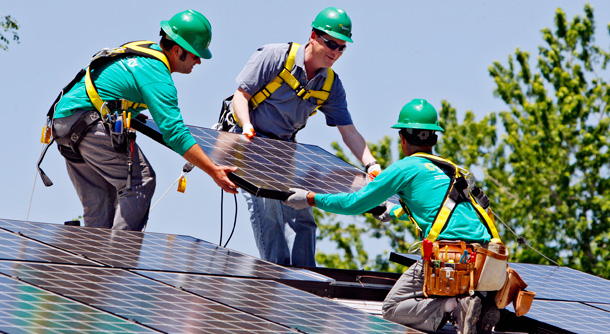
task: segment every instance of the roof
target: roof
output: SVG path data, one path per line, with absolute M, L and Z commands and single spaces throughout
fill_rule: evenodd
M 422 333 L 416 330 L 381 319 L 382 299 L 397 279 L 399 274 L 337 269 L 283 267 L 189 236 L 141 232 L 135 232 L 0 219 L 0 330 L 7 333 L 16 333 L 40 331 L 51 333 L 73 332 L 154 333 L 164 332 L 239 333 L 243 332 L 262 333 Z M 603 333 L 610 327 L 610 281 L 605 280 L 567 268 L 535 265 L 512 264 L 537 294 L 530 313 L 518 318 L 507 307 L 497 328 L 506 331 L 519 331 L 551 333 Z M 392 253 L 392 260 L 406 263 L 415 261 L 416 257 Z M 444 327 L 442 333 L 454 332 L 450 325 Z

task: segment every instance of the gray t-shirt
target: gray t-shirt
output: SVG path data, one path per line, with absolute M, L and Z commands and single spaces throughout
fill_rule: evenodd
M 250 119 L 256 131 L 262 134 L 272 134 L 280 139 L 289 140 L 295 132 L 305 126 L 310 114 L 317 108 L 317 99 L 311 98 L 304 100 L 297 96 L 293 89 L 284 83 L 254 110 L 250 110 Z M 276 77 L 282 69 L 289 49 L 289 44 L 284 43 L 280 44 L 269 44 L 257 49 L 236 79 L 239 86 L 249 94 L 254 95 Z M 325 114 L 327 126 L 345 125 L 349 125 L 353 123 L 347 107 L 346 94 L 340 79 L 336 74 L 328 99 L 318 110 Z M 308 82 L 305 71 L 304 58 L 305 45 L 301 45 L 296 54 L 294 67 L 292 73 L 307 90 L 321 90 L 327 76 L 327 69 L 323 68 L 318 71 L 313 79 Z

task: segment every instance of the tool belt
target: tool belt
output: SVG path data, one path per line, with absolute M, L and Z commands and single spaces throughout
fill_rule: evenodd
M 423 291 L 425 296 L 453 296 L 465 294 L 474 289 L 474 275 L 475 263 L 471 262 L 468 254 L 474 254 L 474 248 L 472 244 L 467 244 L 463 241 L 436 241 L 433 245 L 433 255 L 430 260 L 424 260 L 424 273 L 425 277 Z
M 463 241 L 450 241 L 442 240 L 433 242 L 431 260 L 424 260 L 424 273 L 425 277 L 423 291 L 425 296 L 454 296 L 466 294 L 472 295 L 476 291 L 496 291 L 502 288 L 506 280 L 506 263 L 508 256 L 508 251 L 502 244 L 490 243 L 486 249 L 479 244 L 470 244 Z
M 58 150 L 63 157 L 72 162 L 79 163 L 85 162 L 80 153 L 79 148 L 80 143 L 88 132 L 97 122 L 102 120 L 99 112 L 95 110 L 84 112 L 75 123 L 71 127 L 67 135 L 53 138 L 57 143 Z M 128 153 L 129 140 L 135 140 L 135 132 L 126 130 L 121 125 L 118 130 L 111 118 L 108 116 L 104 122 L 104 126 L 108 131 L 112 146 L 117 153 Z

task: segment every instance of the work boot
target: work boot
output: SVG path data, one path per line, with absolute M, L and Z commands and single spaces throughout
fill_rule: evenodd
M 483 308 L 479 321 L 476 326 L 477 334 L 491 334 L 494 327 L 500 319 L 500 312 L 495 304 L 493 300 L 485 302 Z
M 460 334 L 476 334 L 476 325 L 480 315 L 481 314 L 482 304 L 480 297 L 476 296 L 472 296 L 464 297 L 458 300 L 458 305 L 453 313 L 453 324 L 456 330 Z

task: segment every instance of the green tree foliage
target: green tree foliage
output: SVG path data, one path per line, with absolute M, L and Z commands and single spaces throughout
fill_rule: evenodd
M 610 277 L 610 268 L 607 264 L 610 254 L 608 249 L 610 225 L 609 141 L 608 84 L 604 79 L 610 55 L 602 48 L 593 44 L 595 31 L 593 9 L 588 4 L 584 6 L 585 16 L 577 16 L 569 23 L 562 9 L 557 9 L 555 16 L 555 30 L 542 29 L 544 43 L 538 50 L 537 71 L 531 71 L 528 52 L 517 49 L 514 56 L 509 56 L 507 66 L 496 62 L 488 69 L 497 86 L 494 93 L 507 104 L 508 110 L 499 113 L 506 133 L 488 165 L 485 184 L 495 203 L 495 210 L 535 248 L 565 265 L 604 277 Z M 518 248 L 515 259 L 523 262 L 546 263 L 544 259 L 530 248 Z
M 17 21 L 9 15 L 2 15 L 0 18 L 0 24 L 2 28 L 0 32 L 0 48 L 5 51 L 8 51 L 8 46 L 11 40 L 19 43 L 19 37 L 17 33 L 19 26 Z M 5 36 L 5 34 L 12 35 L 12 38 Z
M 561 9 L 556 10 L 554 30 L 542 29 L 543 45 L 539 46 L 536 70 L 531 70 L 529 53 L 518 49 L 508 57 L 507 65 L 496 61 L 488 69 L 496 84 L 494 94 L 506 103 L 507 110 L 489 114 L 478 122 L 469 110 L 459 124 L 455 109 L 444 100 L 439 111 L 442 126 L 446 131 L 435 148 L 437 153 L 471 170 L 479 178 L 478 182 L 489 196 L 498 219 L 496 223 L 504 241 L 512 250 L 511 261 L 550 264 L 538 251 L 561 264 L 610 279 L 610 267 L 606 263 L 609 258 L 610 219 L 609 108 L 608 84 L 605 80 L 610 53 L 593 44 L 595 28 L 592 8 L 587 4 L 584 8 L 585 16 L 576 15 L 570 23 Z M 401 270 L 386 261 L 387 255 L 379 254 L 370 259 L 364 247 L 362 237 L 390 239 L 389 249 L 406 253 L 417 234 L 410 224 L 397 221 L 380 223 L 367 214 L 347 225 L 342 224 L 338 216 L 318 211 L 325 219 L 319 220 L 321 237 L 335 242 L 343 255 L 319 253 L 316 260 L 322 265 L 343 268 L 360 268 L 376 270 Z M 372 152 L 385 169 L 391 162 L 392 138 L 386 137 L 379 143 L 370 145 Z M 332 144 L 338 156 L 349 161 L 337 143 Z M 516 234 L 523 236 L 530 247 L 518 244 Z

